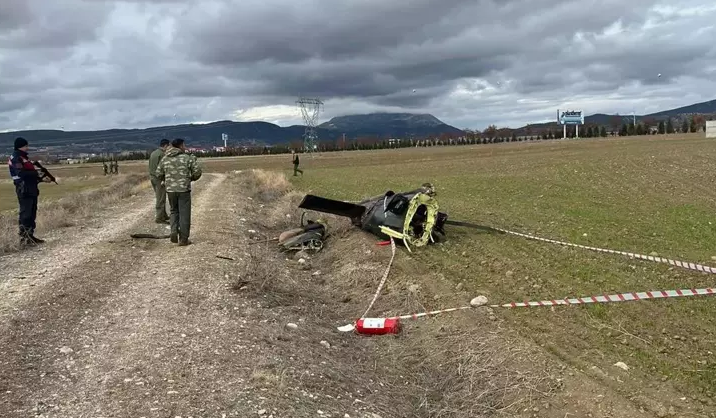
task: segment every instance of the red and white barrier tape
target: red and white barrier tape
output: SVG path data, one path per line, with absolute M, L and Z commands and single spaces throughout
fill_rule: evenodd
M 416 319 L 422 317 L 433 316 L 445 313 L 461 310 L 473 309 L 479 306 L 484 306 L 495 308 L 536 307 L 540 307 L 562 305 L 575 305 L 597 303 L 624 302 L 668 298 L 696 296 L 704 296 L 716 294 L 716 289 L 712 288 L 703 288 L 699 289 L 688 289 L 664 290 L 641 292 L 635 292 L 607 295 L 602 295 L 554 300 L 515 302 L 503 304 L 484 305 L 478 304 L 446 309 L 381 318 L 374 318 L 374 320 L 393 320 Z M 344 332 L 352 331 L 356 329 L 355 323 L 339 327 L 338 330 Z
M 716 268 L 699 264 L 660 257 L 622 251 L 601 248 L 566 242 L 552 239 L 544 238 L 533 235 L 497 228 L 492 229 L 508 234 L 532 240 L 556 244 L 569 247 L 578 248 L 604 253 L 621 255 L 633 258 L 668 264 L 670 265 L 711 274 L 716 274 Z
M 545 306 L 568 305 L 598 303 L 621 302 L 668 298 L 695 296 L 713 295 L 716 294 L 716 289 L 712 288 L 702 288 L 700 289 L 688 289 L 662 290 L 642 292 L 634 292 L 573 298 L 568 298 L 553 300 L 515 302 L 497 305 L 487 305 L 494 308 L 537 307 Z
M 703 288 L 701 289 L 683 289 L 660 291 L 634 292 L 552 300 L 515 302 L 488 306 L 494 308 L 535 307 L 565 305 L 618 302 L 667 298 L 709 295 L 716 293 L 715 288 Z M 532 240 L 556 244 L 569 247 L 585 249 L 598 252 L 621 255 L 633 258 L 668 264 L 670 265 L 711 274 L 716 274 L 716 268 L 699 264 L 669 259 L 661 257 L 595 247 L 571 243 L 493 227 L 492 229 L 508 234 Z M 391 258 L 371 302 L 360 319 L 364 319 L 377 299 L 387 279 L 395 256 L 396 247 L 392 237 L 390 241 L 392 251 Z M 460 307 L 392 317 L 387 319 L 416 319 L 420 317 L 473 308 L 473 306 Z M 351 331 L 355 329 L 354 323 L 337 328 L 341 331 Z
M 426 312 L 409 314 L 394 317 L 390 317 L 390 319 L 415 319 L 426 316 L 431 316 L 440 314 L 450 312 L 461 310 L 471 309 L 475 308 L 472 306 L 465 306 L 461 307 L 444 309 Z

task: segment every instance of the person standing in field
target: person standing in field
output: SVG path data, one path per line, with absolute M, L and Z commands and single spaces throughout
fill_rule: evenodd
M 155 193 L 155 222 L 165 224 L 169 223 L 169 216 L 166 211 L 166 202 L 167 198 L 166 189 L 163 183 L 159 179 L 156 174 L 159 164 L 165 153 L 170 148 L 170 143 L 168 139 L 162 139 L 159 144 L 159 147 L 150 154 L 148 167 L 150 180 L 152 186 Z
M 297 152 L 296 154 L 294 150 L 291 151 L 293 159 L 292 157 L 292 160 L 294 168 L 294 176 L 297 176 L 297 172 L 300 172 L 302 176 L 303 174 L 303 170 L 299 169 L 299 158 Z
M 178 138 L 171 141 L 171 147 L 160 161 L 156 171 L 157 177 L 165 184 L 170 206 L 170 240 L 174 243 L 178 242 L 181 247 L 191 244 L 189 240 L 191 219 L 191 182 L 196 181 L 201 177 L 202 171 L 198 163 L 196 156 L 186 153 L 183 139 Z
M 34 236 L 38 204 L 39 190 L 38 184 L 43 181 L 50 182 L 49 178 L 40 175 L 36 169 L 28 154 L 28 141 L 21 137 L 17 137 L 14 142 L 14 150 L 8 161 L 9 171 L 15 187 L 19 205 L 19 228 L 20 244 L 22 247 L 44 243 L 45 241 Z

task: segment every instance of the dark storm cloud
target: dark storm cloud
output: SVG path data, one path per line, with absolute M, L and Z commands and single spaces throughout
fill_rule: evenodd
M 20 108 L 23 108 L 29 105 L 33 100 L 29 97 L 25 96 L 15 97 L 5 94 L 6 95 L 0 95 L 0 114 L 9 111 Z
M 59 48 L 71 46 L 81 42 L 94 40 L 97 35 L 97 30 L 103 26 L 106 18 L 112 7 L 108 2 L 83 2 L 79 0 L 48 1 L 43 0 L 3 0 L 0 6 L 0 49 Z
M 294 101 L 298 95 L 320 96 L 326 103 L 327 116 L 374 110 L 411 110 L 430 113 L 462 127 L 476 125 L 522 123 L 551 117 L 557 107 L 576 106 L 609 113 L 623 108 L 684 105 L 677 100 L 707 100 L 716 95 L 716 60 L 713 23 L 716 7 L 706 0 L 677 0 L 659 5 L 656 0 L 586 2 L 566 0 L 306 0 L 174 0 L 88 1 L 2 0 L 0 16 L 0 119 L 18 126 L 93 128 L 227 119 L 237 114 L 247 117 L 298 122 Z
M 27 0 L 4 0 L 0 9 L 0 33 L 11 31 L 23 26 L 32 21 L 33 15 Z
M 209 64 L 248 63 L 263 60 L 278 60 L 282 62 L 303 61 L 315 57 L 325 60 L 349 58 L 365 53 L 375 53 L 378 48 L 391 48 L 423 42 L 434 37 L 450 36 L 449 32 L 431 32 L 430 27 L 457 8 L 473 2 L 469 0 L 432 0 L 390 1 L 376 0 L 354 1 L 330 1 L 310 0 L 298 2 L 284 0 L 269 2 L 240 0 L 220 2 L 219 7 L 206 10 L 197 7 L 192 14 L 179 19 L 182 30 L 177 39 L 177 45 L 186 48 L 190 55 Z
M 588 14 L 583 3 L 548 0 L 517 0 L 498 3 L 493 2 L 421 0 L 409 2 L 321 2 L 297 5 L 293 2 L 250 3 L 226 2 L 197 16 L 192 13 L 179 20 L 181 29 L 173 45 L 188 58 L 210 65 L 229 67 L 250 66 L 256 76 L 268 81 L 266 93 L 291 95 L 306 94 L 328 97 L 356 97 L 371 98 L 378 104 L 399 104 L 392 95 L 406 89 L 445 86 L 463 77 L 481 77 L 514 66 L 529 67 L 530 62 L 561 54 L 576 31 L 600 31 L 620 19 L 626 27 L 640 24 L 646 19 L 645 10 L 652 1 L 638 1 L 623 9 L 618 1 L 607 1 L 598 14 Z M 546 77 L 520 83 L 525 93 L 563 84 L 562 78 L 551 85 Z

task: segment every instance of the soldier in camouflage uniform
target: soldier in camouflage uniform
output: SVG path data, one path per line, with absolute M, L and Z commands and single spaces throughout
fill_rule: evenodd
M 156 176 L 156 171 L 162 158 L 168 149 L 170 149 L 170 141 L 166 139 L 162 139 L 160 142 L 159 147 L 150 154 L 148 167 L 151 184 L 155 193 L 155 223 L 169 223 L 169 216 L 166 212 L 166 199 L 167 199 L 165 186 Z
M 202 170 L 198 164 L 196 156 L 186 153 L 183 139 L 177 138 L 171 142 L 172 147 L 168 149 L 165 155 L 159 163 L 155 174 L 159 180 L 164 182 L 170 206 L 170 223 L 171 227 L 170 238 L 173 243 L 178 242 L 180 246 L 190 245 L 189 239 L 191 219 L 191 182 L 196 181 L 202 176 Z

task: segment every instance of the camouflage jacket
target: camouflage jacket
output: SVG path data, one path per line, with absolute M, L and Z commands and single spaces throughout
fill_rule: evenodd
M 184 152 L 180 149 L 172 147 L 166 153 L 159 163 L 156 172 L 156 177 L 165 183 L 166 192 L 184 192 L 191 191 L 191 182 L 199 179 L 202 174 L 201 168 L 198 164 L 196 156 Z

